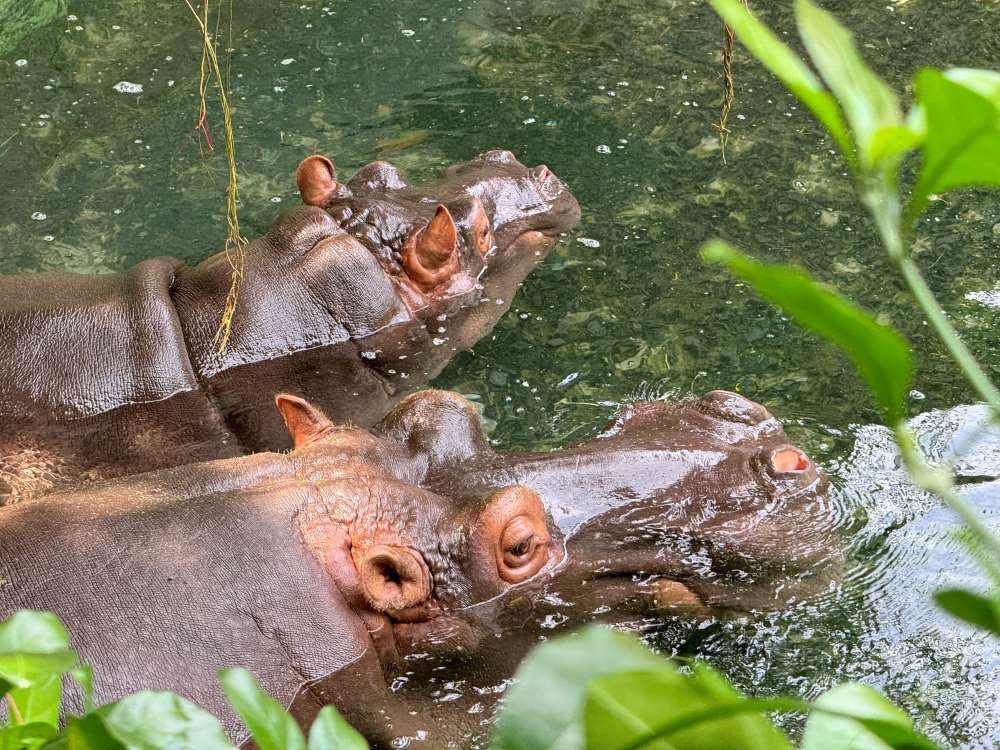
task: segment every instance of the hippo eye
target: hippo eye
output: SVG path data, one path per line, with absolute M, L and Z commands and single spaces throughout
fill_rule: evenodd
M 511 519 L 502 532 L 499 542 L 499 566 L 501 577 L 510 582 L 518 582 L 527 579 L 540 569 L 546 558 L 547 532 L 544 528 L 540 529 L 531 517 L 520 515 Z

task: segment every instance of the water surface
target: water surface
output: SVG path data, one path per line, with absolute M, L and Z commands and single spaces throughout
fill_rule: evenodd
M 244 234 L 260 235 L 282 207 L 298 203 L 292 173 L 302 155 L 315 149 L 333 156 L 342 175 L 375 158 L 391 160 L 416 179 L 491 147 L 511 148 L 526 164 L 546 163 L 570 185 L 582 204 L 584 220 L 529 280 L 493 335 L 456 360 L 435 383 L 477 400 L 499 446 L 543 448 L 590 436 L 624 401 L 732 388 L 763 402 L 784 420 L 791 436 L 829 471 L 853 553 L 849 572 L 839 592 L 789 612 L 724 622 L 642 622 L 635 626 L 665 652 L 708 657 L 741 687 L 759 694 L 791 693 L 810 698 L 839 681 L 859 678 L 888 692 L 935 739 L 955 746 L 986 747 L 1000 741 L 1000 645 L 936 613 L 928 597 L 940 584 L 978 585 L 946 511 L 908 485 L 870 399 L 843 356 L 799 329 L 725 274 L 697 261 L 701 241 L 719 235 L 764 259 L 799 263 L 901 329 L 915 347 L 919 368 L 909 407 L 927 449 L 950 456 L 959 433 L 981 418 L 970 392 L 891 272 L 832 144 L 807 113 L 740 50 L 736 56 L 737 98 L 727 159 L 723 161 L 714 124 L 720 101 L 720 25 L 703 2 L 620 0 L 525 0 L 354 2 L 241 2 L 233 28 L 232 79 Z M 47 4 L 36 29 L 0 49 L 0 273 L 57 269 L 108 273 L 160 253 L 194 262 L 220 249 L 224 233 L 224 161 L 195 135 L 199 36 L 185 4 L 102 0 Z M 1000 304 L 1000 202 L 996 194 L 965 192 L 934 202 L 915 232 L 915 252 L 944 306 L 993 377 L 1000 376 L 996 331 Z M 899 90 L 921 65 L 1000 68 L 1000 6 L 990 0 L 907 0 L 859 3 L 842 0 L 824 4 L 859 33 L 866 58 Z M 1000 488 L 1000 440 L 977 447 L 962 464 L 968 497 L 996 520 Z M 792 39 L 795 31 L 786 2 L 757 2 L 757 14 Z

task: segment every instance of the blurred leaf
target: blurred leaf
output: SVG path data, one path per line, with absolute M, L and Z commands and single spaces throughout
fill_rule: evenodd
M 889 748 L 920 750 L 940 750 L 935 745 L 915 731 L 907 714 L 873 689 L 860 683 L 845 683 L 823 694 L 815 703 L 816 707 L 826 709 L 839 715 L 814 711 L 807 719 L 800 750 L 885 750 Z
M 19 610 L 0 625 L 0 652 L 22 651 L 38 653 L 49 653 L 68 650 L 69 646 L 69 638 L 64 627 L 57 617 L 51 613 L 26 610 Z
M 297 724 L 285 709 L 259 687 L 254 677 L 247 671 L 238 667 L 220 671 L 219 678 L 230 703 L 247 726 L 260 750 L 306 750 L 305 738 Z
M 585 708 L 586 747 L 591 750 L 620 750 L 637 745 L 641 738 L 676 722 L 688 724 L 685 719 L 698 720 L 640 746 L 651 750 L 698 750 L 717 747 L 729 750 L 791 750 L 791 743 L 763 714 L 755 712 L 737 713 L 741 709 L 753 705 L 732 688 L 723 677 L 706 665 L 697 664 L 692 675 L 685 675 L 665 661 L 659 670 L 648 672 L 625 672 L 596 679 L 589 683 Z
M 68 721 L 66 731 L 59 738 L 44 746 L 42 750 L 129 750 L 109 734 L 101 718 L 96 714 L 90 714 L 83 717 L 71 717 Z
M 923 132 L 922 128 L 915 129 L 908 125 L 883 127 L 875 131 L 869 149 L 869 156 L 872 163 L 887 162 L 901 156 L 907 152 L 919 148 L 923 140 Z
M 0 750 L 32 750 L 44 744 L 55 736 L 57 732 L 55 728 L 46 723 L 28 723 L 21 725 L 0 729 Z
M 349 724 L 333 706 L 327 705 L 319 712 L 310 729 L 308 741 L 308 750 L 368 750 L 369 746 L 363 736 Z
M 84 710 L 88 713 L 93 710 L 93 669 L 91 665 L 87 664 L 80 664 L 69 672 L 72 676 L 81 687 L 84 699 Z
M 58 728 L 62 686 L 62 678 L 61 673 L 51 674 L 48 678 L 35 682 L 32 686 L 25 688 L 17 688 L 10 691 L 11 698 L 15 701 L 24 724 L 41 723 L 49 725 L 53 728 Z M 72 663 L 76 663 L 74 654 Z
M 762 264 L 743 255 L 725 243 L 714 240 L 703 247 L 702 254 L 705 261 L 725 264 L 731 272 L 750 284 L 764 299 L 780 307 L 801 325 L 826 339 L 848 354 L 873 393 L 887 423 L 894 426 L 901 418 L 912 374 L 910 352 L 905 341 L 894 329 L 876 322 L 870 315 L 846 300 L 834 291 L 814 281 L 802 270 L 791 266 Z
M 916 95 L 922 113 L 925 131 L 922 166 L 910 202 L 908 216 L 912 221 L 925 209 L 930 195 L 961 187 L 980 185 L 1000 186 L 1000 74 L 965 69 L 951 70 L 947 76 L 936 70 L 924 69 L 916 77 Z
M 565 750 L 584 747 L 583 709 L 587 682 L 592 679 L 622 671 L 655 671 L 664 667 L 665 661 L 648 650 L 634 637 L 594 626 L 540 645 L 529 654 L 516 673 L 516 682 L 506 694 L 503 709 L 493 729 L 491 747 L 495 750 L 524 750 L 555 749 Z
M 0 652 L 0 678 L 19 688 L 26 688 L 45 682 L 52 676 L 61 674 L 71 670 L 77 663 L 78 659 L 75 653 L 70 651 L 62 651 L 53 653 Z
M 982 629 L 989 631 L 996 635 L 1000 635 L 1000 604 L 995 600 L 969 591 L 958 589 L 945 589 L 935 592 L 934 599 L 938 606 L 945 610 L 955 617 Z
M 876 135 L 881 129 L 902 127 L 902 121 L 896 95 L 865 63 L 858 53 L 851 33 L 838 22 L 836 18 L 808 0 L 796 0 L 795 7 L 800 35 L 815 65 L 841 105 L 855 137 L 863 164 L 872 165 Z M 883 142 L 879 149 L 886 154 Z
M 714 9 L 733 30 L 740 40 L 756 58 L 776 76 L 824 125 L 849 160 L 854 158 L 854 150 L 837 103 L 833 96 L 823 88 L 821 83 L 805 63 L 761 22 L 754 18 L 739 0 L 708 0 Z
M 168 692 L 143 691 L 130 695 L 115 703 L 103 707 L 97 711 L 108 733 L 121 743 L 128 750 L 155 750 L 161 748 L 176 750 L 235 750 L 234 746 L 226 736 L 218 720 L 202 708 L 175 694 Z

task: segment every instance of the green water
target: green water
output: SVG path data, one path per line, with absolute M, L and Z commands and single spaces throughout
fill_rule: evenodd
M 501 446 L 546 447 L 589 436 L 626 400 L 729 388 L 764 402 L 785 421 L 790 435 L 830 471 L 854 552 L 851 571 L 837 595 L 782 615 L 692 627 L 682 623 L 638 624 L 661 649 L 709 657 L 743 687 L 762 695 L 786 691 L 809 697 L 843 679 L 864 679 L 904 705 L 931 736 L 956 746 L 986 747 L 1000 741 L 1000 647 L 934 613 L 928 596 L 939 583 L 976 583 L 950 531 L 951 519 L 900 477 L 887 435 L 876 427 L 873 405 L 846 361 L 721 273 L 698 262 L 699 243 L 717 234 L 765 259 L 798 262 L 901 329 L 915 346 L 919 367 L 911 407 L 926 446 L 945 452 L 956 427 L 971 421 L 966 409 L 939 412 L 974 400 L 893 276 L 831 144 L 809 115 L 740 50 L 736 57 L 737 95 L 727 162 L 722 160 L 714 127 L 720 101 L 720 24 L 702 2 L 619 0 L 518 0 L 351 3 L 330 1 L 237 3 L 232 61 L 244 234 L 259 235 L 282 207 L 298 203 L 292 175 L 299 158 L 315 149 L 333 156 L 342 175 L 375 158 L 391 160 L 416 179 L 491 147 L 511 148 L 526 164 L 546 163 L 569 184 L 583 207 L 583 222 L 531 277 L 492 336 L 456 360 L 435 383 L 479 400 Z M 111 271 L 158 253 L 195 261 L 220 248 L 224 233 L 224 163 L 221 153 L 206 155 L 195 134 L 199 34 L 184 3 L 70 2 L 65 13 L 25 36 L 0 57 L 0 273 L 39 270 Z M 858 33 L 867 59 L 898 89 L 920 65 L 1000 68 L 1000 6 L 993 0 L 840 1 L 823 3 Z M 917 256 L 948 313 L 994 377 L 1000 379 L 996 307 L 966 296 L 1000 288 L 1000 199 L 994 194 L 964 192 L 934 203 L 916 231 Z M 1000 440 L 977 451 L 964 468 L 970 477 L 1000 477 Z M 787 3 L 760 1 L 754 8 L 770 25 L 795 37 Z M 970 484 L 969 495 L 996 521 L 1000 483 Z M 141 94 L 116 91 L 119 82 L 141 85 Z

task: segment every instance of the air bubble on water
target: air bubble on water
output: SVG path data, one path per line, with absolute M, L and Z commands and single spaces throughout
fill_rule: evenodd
M 111 88 L 120 93 L 131 95 L 138 95 L 143 93 L 143 88 L 142 84 L 125 81 L 120 81 Z
M 47 219 L 47 215 L 45 213 L 37 211 L 33 213 L 32 212 L 31 217 L 33 220 L 40 221 Z
M 123 213 L 123 209 L 119 208 L 115 208 L 113 211 L 113 212 L 115 215 L 119 215 Z
M 283 93 L 286 89 L 285 87 L 281 86 L 274 86 L 273 89 L 275 93 Z
M 579 372 L 573 372 L 568 375 L 561 380 L 557 385 L 557 387 L 563 387 L 571 383 L 579 377 Z
M 541 627 L 547 629 L 553 629 L 566 622 L 570 618 L 566 615 L 561 613 L 556 613 L 547 615 L 540 624 Z
M 414 30 L 410 29 L 402 29 L 400 33 L 405 36 L 410 37 L 414 36 L 416 32 Z
M 601 144 L 596 147 L 596 152 L 602 154 L 608 154 L 612 152 L 609 146 L 605 144 Z
M 535 123 L 536 122 L 536 118 L 532 117 L 530 117 L 523 120 L 522 123 L 526 125 Z
M 45 235 L 43 238 L 44 241 L 49 242 L 53 241 L 56 238 L 52 235 Z
M 596 239 L 584 237 L 579 237 L 576 241 L 580 244 L 590 248 L 600 248 L 600 241 Z
M 27 65 L 29 60 L 21 58 L 23 59 L 17 59 L 14 63 L 16 67 L 23 67 Z
M 914 389 L 909 392 L 909 397 L 914 400 L 924 400 L 927 396 L 918 390 Z
M 279 196 L 272 196 L 269 200 L 273 203 L 280 203 L 283 199 Z
M 73 14 L 71 14 L 66 17 L 66 20 L 71 21 L 75 21 L 79 20 L 77 15 Z
M 286 58 L 282 60 L 281 60 L 280 64 L 283 65 L 289 65 L 295 62 L 295 58 Z

